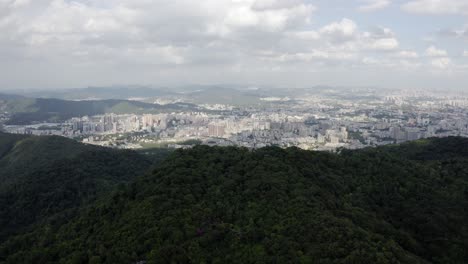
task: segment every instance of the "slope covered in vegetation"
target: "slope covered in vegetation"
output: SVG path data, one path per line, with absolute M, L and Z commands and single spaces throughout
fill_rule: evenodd
M 100 194 L 111 190 L 119 184 L 126 183 L 135 177 L 144 173 L 151 165 L 150 158 L 131 151 L 121 151 L 85 145 L 60 137 L 36 137 L 13 135 L 0 133 L 0 242 L 10 235 L 21 232 L 49 217 L 59 214 L 63 216 L 69 216 L 76 208 L 93 200 Z
M 0 246 L 0 259 L 8 263 L 135 263 L 142 260 L 151 263 L 468 263 L 468 170 L 467 139 L 448 138 L 425 140 L 401 145 L 354 151 L 343 150 L 338 154 L 305 151 L 297 149 L 266 148 L 253 151 L 240 148 L 212 148 L 204 146 L 176 152 L 149 174 L 81 209 L 79 214 L 66 223 L 47 222 L 27 233 L 11 238 Z
M 190 109 L 195 109 L 194 105 L 181 103 L 164 105 L 153 104 L 136 101 L 124 100 L 94 100 L 72 101 L 56 99 L 36 98 L 38 99 L 21 97 L 22 98 L 7 98 L 0 102 L 0 106 L 3 106 L 3 111 L 8 112 L 12 115 L 7 124 L 12 125 L 25 125 L 37 122 L 60 122 L 75 117 L 99 115 L 108 113 L 123 114 L 131 114 L 152 113 L 169 112 Z

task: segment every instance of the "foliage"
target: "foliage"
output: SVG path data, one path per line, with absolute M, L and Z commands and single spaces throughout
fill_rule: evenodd
M 12 237 L 0 246 L 0 262 L 13 263 L 134 263 L 145 260 L 149 263 L 404 263 L 467 263 L 468 233 L 468 140 L 459 138 L 425 140 L 402 145 L 354 151 L 344 150 L 337 154 L 305 151 L 293 148 L 285 150 L 271 147 L 253 151 L 246 149 L 197 146 L 190 150 L 176 150 L 150 174 L 135 179 L 130 185 L 116 187 L 113 192 L 84 207 L 67 222 L 48 221 L 30 231 Z
M 135 177 L 144 173 L 151 165 L 151 157 L 142 155 L 131 151 L 121 151 L 86 145 L 81 144 L 71 140 L 59 137 L 35 137 L 4 134 L 0 134 L 0 242 L 10 236 L 28 229 L 48 218 L 54 216 L 56 219 L 70 217 L 78 207 L 91 202 L 99 195 L 108 192 L 120 184 L 126 183 Z
M 349 138 L 352 139 L 358 140 L 362 143 L 365 143 L 365 139 L 364 138 L 360 132 L 349 132 Z

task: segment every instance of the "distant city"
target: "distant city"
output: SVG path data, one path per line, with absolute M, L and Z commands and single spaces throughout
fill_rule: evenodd
M 7 122 L 12 114 L 4 110 L 0 117 L 5 132 L 19 134 L 48 135 L 57 135 L 75 139 L 84 143 L 124 149 L 138 149 L 163 147 L 174 148 L 188 148 L 197 144 L 224 146 L 240 146 L 250 148 L 259 148 L 267 146 L 296 147 L 308 150 L 326 150 L 333 151 L 340 148 L 357 149 L 367 147 L 398 143 L 432 137 L 441 137 L 456 136 L 468 137 L 468 97 L 464 95 L 429 92 L 382 91 L 369 89 L 343 91 L 339 89 L 328 88 L 324 90 L 300 90 L 288 95 L 286 91 L 268 97 L 268 92 L 242 91 L 238 93 L 256 94 L 258 100 L 253 102 L 217 102 L 210 97 L 210 104 L 201 100 L 195 102 L 188 96 L 180 98 L 175 95 L 138 99 L 131 99 L 160 104 L 191 103 L 197 107 L 170 112 L 152 113 L 108 113 L 96 115 L 77 116 L 57 122 L 34 122 L 30 124 L 12 125 Z

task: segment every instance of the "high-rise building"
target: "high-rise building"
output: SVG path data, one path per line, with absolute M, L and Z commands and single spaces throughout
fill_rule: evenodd
M 225 126 L 223 125 L 215 124 L 211 124 L 209 125 L 208 126 L 208 135 L 211 137 L 223 137 L 225 134 Z

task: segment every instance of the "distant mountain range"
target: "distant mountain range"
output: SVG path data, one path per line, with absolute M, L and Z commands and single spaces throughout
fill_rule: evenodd
M 93 87 L 73 89 L 56 90 L 52 91 L 47 90 L 43 91 L 30 91 L 17 93 L 25 97 L 32 98 L 51 98 L 65 100 L 127 100 L 132 99 L 151 103 L 156 99 L 175 99 L 182 100 L 186 102 L 204 104 L 229 104 L 233 105 L 242 104 L 253 104 L 258 103 L 261 96 L 258 90 L 251 90 L 220 86 L 193 86 L 173 88 L 174 89 L 141 87 Z
M 13 94 L 17 94 L 28 97 L 35 98 L 51 98 L 67 100 L 97 100 L 114 99 L 127 100 L 131 98 L 151 98 L 175 94 L 168 89 L 162 88 L 152 88 L 140 86 L 127 86 L 123 87 L 93 87 L 69 89 L 47 90 L 29 90 L 12 92 Z
M 224 104 L 238 106 L 245 106 L 250 105 L 254 106 L 260 103 L 260 98 L 263 98 L 263 93 L 259 91 L 255 90 L 242 90 L 230 88 L 218 87 L 209 87 L 204 89 L 187 93 L 186 95 L 190 100 L 192 102 L 200 104 Z
M 261 87 L 246 87 L 231 85 L 195 85 L 170 88 L 155 88 L 140 86 L 96 87 L 56 90 L 39 90 L 17 91 L 12 93 L 17 95 L 0 95 L 0 98 L 18 99 L 19 97 L 49 99 L 97 101 L 102 100 L 125 100 L 140 101 L 152 104 L 155 100 L 178 101 L 197 104 L 225 104 L 237 106 L 256 105 L 263 103 L 260 99 L 266 97 L 300 97 L 311 95 L 323 94 L 335 97 L 351 98 L 356 97 L 356 93 L 348 89 L 338 87 L 324 86 L 313 86 L 309 88 L 279 88 L 269 89 Z M 364 93 L 359 95 L 364 99 L 372 95 Z M 369 88 L 363 88 L 363 92 L 371 89 Z
M 61 122 L 73 117 L 77 117 L 99 115 L 108 113 L 123 114 L 161 113 L 165 112 L 182 111 L 194 111 L 199 109 L 196 105 L 185 103 L 178 103 L 163 105 L 148 103 L 137 101 L 112 99 L 106 100 L 92 100 L 74 101 L 57 99 L 43 98 L 33 98 L 11 95 L 0 95 L 0 109 L 11 114 L 11 119 L 6 123 L 9 125 L 25 125 L 37 122 Z
M 0 100 L 13 100 L 25 98 L 24 96 L 13 94 L 0 93 Z
M 87 115 L 96 115 L 108 113 L 124 114 L 129 113 L 139 114 L 144 113 L 157 113 L 190 110 L 199 110 L 198 105 L 209 104 L 220 104 L 236 106 L 258 106 L 278 103 L 274 101 L 265 101 L 261 98 L 273 97 L 288 98 L 292 103 L 296 99 L 319 95 L 331 98 L 350 100 L 372 100 L 379 97 L 369 88 L 365 88 L 362 92 L 358 93 L 341 88 L 337 88 L 326 86 L 315 86 L 310 88 L 282 89 L 273 89 L 226 86 L 190 86 L 171 89 L 165 88 L 154 88 L 135 86 L 137 87 L 94 87 L 53 91 L 35 91 L 23 92 L 18 95 L 0 94 L 0 111 L 12 114 L 11 120 L 7 124 L 16 125 L 22 125 L 37 122 L 59 122 L 74 117 L 79 117 Z M 154 104 L 155 101 L 160 102 L 173 102 L 165 105 Z
M 109 113 L 122 114 L 165 113 L 163 112 L 196 111 L 201 109 L 197 104 L 255 105 L 261 102 L 262 95 L 257 91 L 245 90 L 239 90 L 231 88 L 213 87 L 205 87 L 201 90 L 186 89 L 177 93 L 149 88 L 90 88 L 48 92 L 32 92 L 25 95 L 0 94 L 0 111 L 6 112 L 12 115 L 7 125 L 25 125 L 37 122 L 61 122 L 73 117 L 91 116 Z M 164 105 L 152 103 L 155 99 L 176 102 Z

